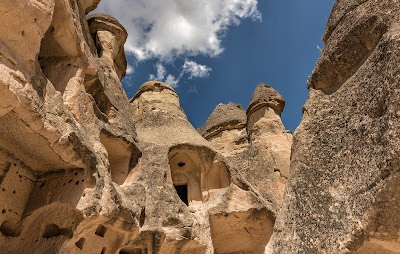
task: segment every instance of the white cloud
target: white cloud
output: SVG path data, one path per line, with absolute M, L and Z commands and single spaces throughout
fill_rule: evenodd
M 150 80 L 154 80 L 163 81 L 173 87 L 177 87 L 180 81 L 185 75 L 189 75 L 189 79 L 196 78 L 204 78 L 209 76 L 212 69 L 204 65 L 199 64 L 194 61 L 189 60 L 185 60 L 179 75 L 176 77 L 171 74 L 166 75 L 167 73 L 165 68 L 163 64 L 159 62 L 155 65 L 157 71 L 157 75 L 151 74 L 150 74 L 149 78 Z
M 173 76 L 174 75 L 169 74 L 166 79 L 165 82 L 166 83 L 168 84 L 172 87 L 177 87 L 178 85 L 178 81 L 179 83 L 180 79 L 179 77 L 178 79 Z
M 126 73 L 127 75 L 135 73 L 134 72 L 134 67 L 130 65 L 127 65 Z
M 183 72 L 184 72 L 190 75 L 189 78 L 190 79 L 198 77 L 199 78 L 204 78 L 209 76 L 212 69 L 204 65 L 197 64 L 196 62 L 186 60 L 183 66 Z
M 156 67 L 157 73 L 156 75 L 152 74 L 150 74 L 149 79 L 152 80 L 163 81 L 173 87 L 177 87 L 177 85 L 181 76 L 179 78 L 175 78 L 173 75 L 169 74 L 166 77 L 166 70 L 162 63 L 161 64 L 160 62 L 155 65 Z
M 153 58 L 157 58 L 161 60 L 167 60 L 179 55 L 201 55 L 216 56 L 222 52 L 221 37 L 230 25 L 238 25 L 241 19 L 248 18 L 255 20 L 261 20 L 261 15 L 257 9 L 258 0 L 102 0 L 96 12 L 105 12 L 114 16 L 124 25 L 127 30 L 129 35 L 125 48 L 128 53 L 132 54 L 139 60 L 143 60 Z
M 156 80 L 160 81 L 164 80 L 164 77 L 166 72 L 165 68 L 161 63 L 157 63 L 156 65 L 157 73 L 156 75 L 152 74 L 150 74 L 149 79 L 152 80 Z

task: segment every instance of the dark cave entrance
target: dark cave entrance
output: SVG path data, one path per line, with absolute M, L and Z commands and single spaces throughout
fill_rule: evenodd
M 186 185 L 176 185 L 174 186 L 177 193 L 181 200 L 187 205 L 189 204 L 188 199 L 188 186 Z

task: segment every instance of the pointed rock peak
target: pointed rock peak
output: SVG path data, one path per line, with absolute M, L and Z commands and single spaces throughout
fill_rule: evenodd
M 273 88 L 265 83 L 261 82 L 256 87 L 252 97 L 248 108 L 246 112 L 248 116 L 260 108 L 264 107 L 265 106 L 269 107 L 275 110 L 275 112 L 280 116 L 284 108 L 285 104 L 284 98 Z
M 87 16 L 88 26 L 89 26 L 90 34 L 96 43 L 97 33 L 99 31 L 107 31 L 113 34 L 117 40 L 118 46 L 117 44 L 118 49 L 115 50 L 119 53 L 115 57 L 114 61 L 116 66 L 119 70 L 121 78 L 125 76 L 127 67 L 127 63 L 124 49 L 124 45 L 127 39 L 127 32 L 125 28 L 119 23 L 117 19 L 109 15 L 100 13 L 95 13 Z
M 176 91 L 169 85 L 163 82 L 159 81 L 149 81 L 147 82 L 146 82 L 141 85 L 136 93 L 131 100 L 131 102 L 137 98 L 142 94 L 145 92 L 152 91 L 157 92 L 161 92 L 161 91 L 166 89 L 171 91 L 175 94 L 177 95 Z
M 240 104 L 228 103 L 230 104 L 224 104 L 220 103 L 213 111 L 207 120 L 204 126 L 198 128 L 199 133 L 206 139 L 210 137 L 214 136 L 224 130 L 245 128 L 247 122 L 246 115 L 245 111 Z

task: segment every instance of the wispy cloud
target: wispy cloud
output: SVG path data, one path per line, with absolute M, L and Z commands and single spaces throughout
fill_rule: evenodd
M 182 77 L 175 78 L 173 75 L 169 74 L 166 79 L 165 82 L 166 83 L 173 87 L 177 87 L 179 82 L 181 78 Z
M 128 65 L 126 70 L 126 74 L 129 75 L 129 74 L 133 74 L 134 72 L 135 71 L 133 66 L 132 65 Z
M 183 73 L 185 73 L 189 74 L 189 79 L 196 78 L 204 78 L 209 76 L 212 69 L 208 67 L 205 65 L 201 65 L 193 61 L 190 61 L 186 60 L 183 66 Z
M 162 0 L 102 0 L 97 11 L 98 12 L 106 12 L 116 17 L 125 27 L 128 31 L 129 35 L 125 48 L 128 54 L 133 54 L 138 61 L 154 58 L 164 61 L 182 55 L 189 56 L 202 55 L 215 56 L 223 52 L 223 45 L 221 45 L 221 38 L 230 25 L 239 25 L 241 19 L 250 18 L 254 20 L 261 20 L 261 15 L 257 9 L 258 0 Z
M 149 78 L 150 80 L 154 80 L 163 81 L 165 76 L 166 71 L 165 68 L 162 63 L 157 63 L 156 65 L 157 73 L 156 75 L 152 74 L 150 74 Z
M 150 74 L 149 79 L 154 80 L 163 81 L 173 87 L 177 87 L 179 82 L 184 76 L 188 76 L 189 79 L 198 78 L 205 78 L 209 76 L 212 69 L 204 65 L 199 64 L 194 61 L 189 60 L 185 60 L 185 61 L 181 68 L 180 74 L 176 77 L 171 74 L 167 74 L 166 69 L 163 64 L 159 62 L 155 65 L 157 74 Z

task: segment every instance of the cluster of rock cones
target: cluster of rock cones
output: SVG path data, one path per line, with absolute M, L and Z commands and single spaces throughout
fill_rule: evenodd
M 98 5 L 99 0 L 2 0 L 0 4 L 1 22 L 0 35 L 0 250 L 2 254 L 27 254 L 80 253 L 84 254 L 211 253 L 264 253 L 268 254 L 319 253 L 395 254 L 400 252 L 400 1 L 396 0 L 338 0 L 331 13 L 324 37 L 326 45 L 308 82 L 310 93 L 303 110 L 303 118 L 293 137 L 284 127 L 280 118 L 285 102 L 281 95 L 268 85 L 259 83 L 246 111 L 237 104 L 219 104 L 202 127 L 193 129 L 180 105 L 177 93 L 166 83 L 150 81 L 142 85 L 130 101 L 119 82 L 126 72 L 127 65 L 123 46 L 127 37 L 126 30 L 113 18 L 104 14 L 86 15 Z

